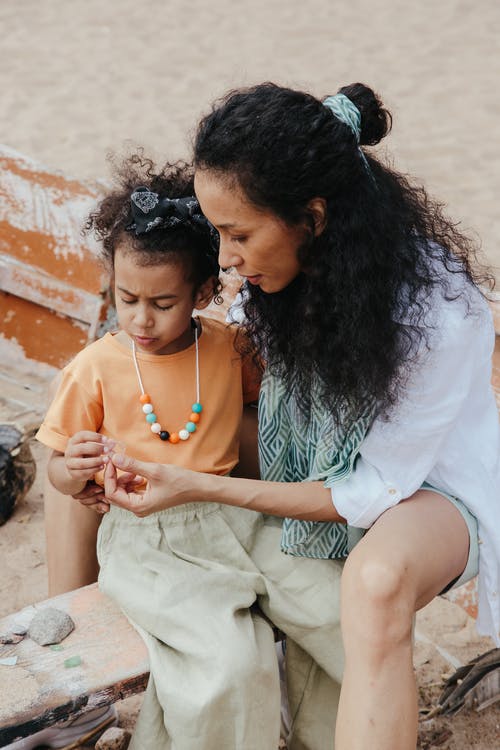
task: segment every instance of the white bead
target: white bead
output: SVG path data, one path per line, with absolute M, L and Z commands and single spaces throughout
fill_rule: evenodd
M 153 405 L 149 403 L 147 403 L 142 406 L 142 409 L 145 414 L 153 413 Z
M 190 438 L 190 434 L 187 430 L 183 429 L 179 431 L 179 438 L 184 441 Z
M 162 430 L 160 423 L 156 422 L 154 422 L 151 426 L 151 430 L 152 432 L 157 434 L 161 432 L 161 428 Z

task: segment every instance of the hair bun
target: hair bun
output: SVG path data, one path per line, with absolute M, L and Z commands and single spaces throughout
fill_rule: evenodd
M 356 106 L 359 110 L 361 115 L 361 122 L 360 145 L 376 145 L 390 132 L 392 125 L 392 117 L 389 111 L 383 107 L 382 101 L 373 90 L 364 84 L 360 83 L 354 83 L 343 87 L 338 91 L 350 99 Z

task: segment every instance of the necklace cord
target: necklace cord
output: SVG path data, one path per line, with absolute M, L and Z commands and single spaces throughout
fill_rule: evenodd
M 198 326 L 196 322 L 194 329 L 195 341 L 195 356 L 196 378 L 196 401 L 200 403 L 200 389 L 199 366 L 199 358 L 198 335 Z M 143 384 L 137 359 L 136 346 L 135 341 L 132 337 L 132 352 L 134 364 L 142 396 L 146 393 Z

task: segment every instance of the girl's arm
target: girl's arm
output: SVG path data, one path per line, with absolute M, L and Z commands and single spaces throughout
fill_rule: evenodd
M 241 507 L 271 515 L 308 520 L 345 522 L 332 503 L 331 492 L 319 482 L 282 483 L 213 475 L 196 472 L 175 466 L 142 462 L 119 454 L 114 454 L 105 471 L 105 495 L 107 501 L 131 511 L 141 517 L 178 505 L 193 502 L 208 501 Z M 115 466 L 143 477 L 148 481 L 145 493 L 128 492 L 117 484 Z
M 238 463 L 230 474 L 234 477 L 243 477 L 249 479 L 260 479 L 257 442 L 258 440 L 258 411 L 256 406 L 248 405 L 243 408 L 242 420 L 240 432 L 239 457 Z
M 104 469 L 105 464 L 103 460 L 103 445 L 100 434 L 88 431 L 79 431 L 68 440 L 65 453 L 53 451 L 49 460 L 47 470 L 49 479 L 52 485 L 60 492 L 67 495 L 74 495 L 80 493 L 85 487 L 88 480 L 92 479 L 97 472 Z

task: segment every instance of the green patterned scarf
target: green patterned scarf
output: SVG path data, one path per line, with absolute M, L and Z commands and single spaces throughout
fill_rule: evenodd
M 336 427 L 332 417 L 319 403 L 319 399 L 312 396 L 310 414 L 307 421 L 300 412 L 294 397 L 280 378 L 266 371 L 262 382 L 259 400 L 259 455 L 261 476 L 263 480 L 284 482 L 323 481 L 326 489 L 344 480 L 351 474 L 359 448 L 371 423 L 371 416 L 359 420 L 342 435 Z M 283 551 L 292 555 L 319 558 L 341 558 L 347 556 L 347 528 L 345 524 L 330 522 L 314 522 L 287 518 L 283 520 L 281 547 Z

